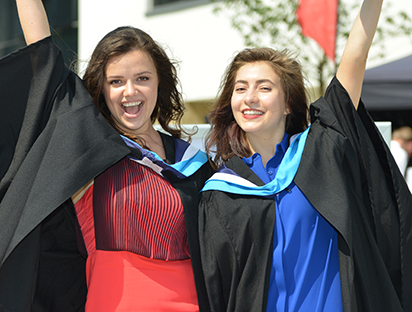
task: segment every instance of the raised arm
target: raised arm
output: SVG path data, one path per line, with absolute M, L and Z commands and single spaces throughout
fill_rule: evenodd
M 25 40 L 28 45 L 36 42 L 50 35 L 50 29 L 46 13 L 43 4 L 41 0 L 16 0 L 17 7 L 21 26 L 24 34 Z
M 336 75 L 338 79 L 348 92 L 356 109 L 358 108 L 362 87 L 368 53 L 376 30 L 382 6 L 383 0 L 364 0 L 359 13 L 356 18 L 346 44 L 338 70 Z

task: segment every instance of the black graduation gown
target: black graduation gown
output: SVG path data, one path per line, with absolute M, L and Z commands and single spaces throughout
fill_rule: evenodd
M 2 149 L 0 194 L 0 311 L 24 312 L 29 311 L 48 312 L 83 311 L 86 298 L 85 260 L 78 251 L 76 237 L 77 221 L 70 197 L 83 186 L 106 169 L 133 151 L 124 142 L 119 135 L 98 112 L 81 79 L 65 66 L 61 53 L 49 37 L 12 54 L 0 60 L 0 103 L 6 114 L 0 114 L 1 128 L 0 145 Z M 169 180 L 179 193 L 183 203 L 190 250 L 194 271 L 202 272 L 199 260 L 197 221 L 197 193 L 213 171 L 207 161 L 195 174 L 185 180 L 169 176 Z M 168 158 L 174 150 L 174 139 L 162 136 Z M 197 273 L 195 282 L 198 292 L 203 290 L 202 274 Z
M 76 311 L 82 309 L 85 300 L 86 288 L 84 273 L 85 261 L 77 251 L 75 229 L 76 219 L 69 197 L 95 176 L 130 152 L 118 135 L 97 111 L 80 78 L 66 68 L 60 51 L 51 43 L 50 37 L 7 56 L 0 61 L 1 107 L 9 110 L 2 117 L 2 128 L 1 145 L 7 148 L 7 156 L 0 166 L 4 175 L 0 183 L 0 311 Z
M 338 232 L 339 257 L 343 307 L 345 312 L 412 311 L 412 197 L 386 145 L 362 104 L 355 110 L 347 93 L 334 77 L 324 97 L 311 105 L 312 124 L 305 145 L 301 161 L 294 181 L 317 210 Z M 204 191 L 201 196 L 199 216 L 199 233 L 203 266 L 207 291 L 205 295 L 210 303 L 211 311 L 266 311 L 267 298 L 272 252 L 275 213 L 274 199 L 225 193 L 221 191 Z M 244 178 L 258 185 L 264 184 L 239 157 L 234 156 L 225 164 Z

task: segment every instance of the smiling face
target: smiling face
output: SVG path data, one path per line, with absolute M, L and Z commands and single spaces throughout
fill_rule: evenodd
M 157 99 L 159 81 L 156 68 L 151 57 L 146 51 L 138 50 L 134 50 L 122 55 L 113 57 L 108 62 L 105 71 L 105 79 L 103 89 L 103 93 L 108 107 L 115 123 L 122 131 L 136 135 L 141 135 L 146 133 L 152 129 L 151 115 L 156 105 Z
M 285 97 L 282 85 L 279 77 L 270 65 L 264 61 L 259 61 L 244 65 L 239 69 L 236 76 L 234 88 L 231 100 L 231 105 L 234 117 L 237 123 L 245 132 L 250 142 L 252 138 L 255 140 L 269 140 L 274 139 L 278 141 L 282 140 L 285 130 L 286 117 L 289 112 L 285 101 Z

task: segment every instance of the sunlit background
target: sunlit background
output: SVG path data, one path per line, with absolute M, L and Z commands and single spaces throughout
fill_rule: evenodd
M 234 13 L 222 5 L 222 1 L 199 0 L 75 0 L 44 0 L 45 5 L 53 31 L 53 38 L 62 51 L 68 64 L 77 61 L 80 76 L 93 49 L 99 40 L 109 31 L 119 26 L 130 25 L 143 29 L 165 48 L 170 57 L 179 62 L 179 74 L 187 110 L 183 121 L 187 124 L 198 124 L 207 123 L 206 115 L 219 87 L 220 80 L 225 68 L 235 53 L 245 47 L 241 31 L 235 29 L 230 25 Z M 24 45 L 22 34 L 18 20 L 14 0 L 0 0 L 0 56 L 3 56 Z M 412 37 L 401 36 L 397 37 L 390 36 L 385 39 L 386 55 L 382 58 L 375 57 L 369 60 L 368 68 L 378 66 L 407 56 L 412 55 Z M 393 11 L 402 10 L 412 17 L 412 0 L 386 0 L 385 3 L 390 3 Z M 308 67 L 308 77 L 310 86 L 316 88 L 318 83 L 315 76 Z M 283 42 L 272 43 L 268 41 L 265 45 L 283 49 L 287 45 Z M 342 0 L 339 2 L 360 3 L 360 0 Z M 213 11 L 219 6 L 223 8 L 217 13 Z M 339 56 L 341 52 L 337 46 L 336 52 Z M 412 114 L 412 98 L 411 100 L 411 116 Z M 388 114 L 388 119 L 393 118 Z

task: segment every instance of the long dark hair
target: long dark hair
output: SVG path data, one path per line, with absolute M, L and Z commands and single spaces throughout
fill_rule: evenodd
M 251 151 L 245 133 L 236 122 L 231 107 L 231 100 L 237 74 L 240 68 L 249 63 L 263 61 L 268 63 L 273 69 L 279 77 L 284 90 L 286 104 L 290 112 L 286 118 L 286 131 L 290 136 L 303 131 L 308 127 L 308 98 L 301 67 L 294 56 L 287 50 L 277 51 L 270 48 L 255 48 L 253 49 L 246 49 L 237 54 L 231 63 L 227 68 L 222 80 L 219 94 L 209 115 L 209 120 L 211 124 L 211 128 L 206 139 L 206 151 L 215 153 L 215 163 L 219 165 L 226 161 L 235 154 L 241 157 L 247 157 L 251 156 Z
M 123 131 L 117 127 L 105 101 L 103 94 L 103 87 L 105 79 L 105 69 L 110 58 L 136 50 L 146 51 L 151 57 L 157 70 L 159 81 L 157 102 L 151 117 L 152 124 L 157 120 L 163 129 L 175 137 L 181 138 L 183 133 L 188 134 L 181 128 L 181 120 L 185 109 L 181 94 L 178 89 L 180 85 L 177 75 L 176 67 L 161 47 L 145 32 L 137 28 L 126 26 L 128 27 L 120 27 L 110 32 L 105 36 L 101 40 L 97 45 L 91 57 L 83 78 L 85 86 L 91 95 L 98 109 L 112 126 L 120 133 L 144 145 L 141 139 Z M 173 121 L 173 126 L 168 125 Z

